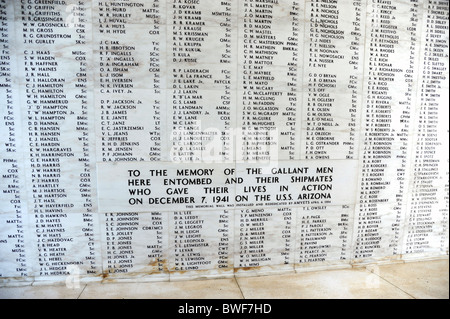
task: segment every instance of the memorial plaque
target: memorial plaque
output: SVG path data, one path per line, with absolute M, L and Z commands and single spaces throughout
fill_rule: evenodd
M 248 0 L 226 1 L 202 0 L 92 0 L 14 1 L 0 0 L 0 177 L 0 285 L 18 282 L 127 281 L 183 280 L 192 278 L 246 276 L 347 267 L 359 264 L 438 258 L 449 254 L 449 2 L 442 0 L 301 0 Z

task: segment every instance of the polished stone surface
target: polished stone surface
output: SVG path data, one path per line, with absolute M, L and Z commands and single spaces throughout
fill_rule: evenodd
M 291 299 L 376 299 L 384 298 L 393 299 L 403 299 L 412 297 L 364 269 L 354 269 L 352 270 L 333 270 L 329 271 L 304 273 L 293 275 L 287 275 L 273 276 L 272 280 L 278 284 L 274 285 L 268 285 L 268 279 L 263 277 L 254 277 L 240 278 L 238 280 L 244 295 L 248 298 L 253 299 L 270 299 L 274 298 Z
M 41 285 L 82 279 L 83 285 L 66 295 L 138 298 L 174 296 L 185 297 L 183 287 L 174 281 L 228 279 L 216 287 L 237 286 L 244 296 L 271 297 L 277 286 L 267 292 L 266 278 L 243 279 L 250 276 L 265 276 L 295 290 L 281 289 L 275 297 L 401 297 L 409 282 L 394 284 L 379 279 L 380 267 L 361 268 L 369 264 L 428 259 L 448 255 L 449 213 L 449 55 L 448 2 L 431 0 L 380 1 L 366 0 L 316 1 L 307 0 L 171 1 L 149 0 L 0 1 L 0 280 L 0 286 Z M 197 281 L 194 290 L 211 297 L 234 298 L 236 287 L 219 292 L 208 280 L 204 291 Z M 9 290 L 10 294 L 35 296 L 36 290 Z M 333 270 L 348 268 L 344 271 L 307 274 L 303 271 Z M 64 288 L 51 290 L 50 297 L 64 295 Z M 101 285 L 120 281 L 120 286 Z
M 379 273 L 380 277 L 418 299 L 449 298 L 449 267 L 448 260 L 437 260 L 435 261 L 419 262 L 394 265 L 385 265 L 379 266 Z
M 449 263 L 448 258 L 439 260 L 381 265 L 371 265 L 351 269 L 305 272 L 295 274 L 253 277 L 242 277 L 208 280 L 177 281 L 138 283 L 109 282 L 105 283 L 81 283 L 79 287 L 68 288 L 64 285 L 50 286 L 35 284 L 29 286 L 0 288 L 0 299 L 35 299 L 39 298 L 50 299 L 429 299 L 449 299 Z

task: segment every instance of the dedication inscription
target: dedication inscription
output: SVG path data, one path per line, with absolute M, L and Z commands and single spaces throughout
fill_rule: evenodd
M 317 268 L 350 267 L 354 264 L 448 256 L 449 234 L 449 84 L 448 80 L 449 2 L 442 0 L 240 0 L 234 1 L 192 0 L 30 0 L 16 1 L 0 0 L 0 138 L 0 285 L 18 281 L 64 281 L 71 275 L 83 280 L 167 280 L 192 277 L 243 276 Z

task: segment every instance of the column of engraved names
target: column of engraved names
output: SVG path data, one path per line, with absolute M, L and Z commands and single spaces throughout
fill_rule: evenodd
M 29 205 L 32 216 L 33 247 L 36 259 L 33 274 L 38 276 L 67 275 L 72 271 L 71 267 L 82 269 L 81 274 L 94 274 L 98 272 L 96 237 L 96 217 L 92 214 L 95 209 L 95 191 L 93 187 L 93 141 L 90 137 L 92 130 L 92 95 L 87 91 L 88 83 L 92 81 L 87 72 L 87 61 L 91 51 L 87 47 L 90 31 L 90 5 L 85 1 L 79 1 L 75 4 L 61 2 L 49 4 L 36 0 L 33 5 L 16 4 L 17 22 L 22 26 L 17 28 L 17 35 L 22 40 L 20 62 L 21 66 L 20 75 L 24 80 L 21 89 L 23 107 L 24 141 L 28 147 L 26 157 Z
M 231 106 L 235 99 L 235 72 L 234 61 L 237 55 L 234 51 L 236 38 L 232 31 L 232 26 L 236 25 L 236 5 L 231 1 L 221 1 L 201 0 L 197 1 L 179 0 L 169 2 L 167 10 L 168 18 L 168 37 L 167 35 L 169 80 L 172 90 L 168 94 L 168 98 L 170 110 L 168 116 L 168 126 L 171 130 L 171 148 L 170 152 L 171 160 L 176 162 L 187 161 L 233 161 L 234 156 L 232 135 L 235 125 L 235 114 Z
M 415 124 L 416 131 L 414 147 L 412 153 L 414 160 L 410 170 L 412 176 L 407 219 L 408 227 L 405 233 L 405 242 L 404 253 L 408 254 L 441 253 L 448 253 L 448 211 L 449 185 L 448 156 L 449 152 L 448 131 L 448 92 L 449 88 L 448 75 L 448 60 L 449 12 L 448 1 L 424 1 L 421 53 Z
M 175 272 L 193 271 L 218 272 L 223 273 L 229 271 L 233 271 L 233 261 L 232 250 L 233 232 L 231 227 L 232 223 L 232 211 L 224 210 L 218 210 L 216 211 L 207 211 L 203 212 L 185 211 L 174 212 L 170 214 L 171 224 L 169 239 L 170 257 L 169 261 L 170 267 L 170 271 Z
M 1 77 L 0 84 L 0 116 L 1 120 L 0 133 L 3 138 L 0 147 L 0 193 L 0 205 L 1 209 L 0 216 L 0 222 L 2 226 L 2 231 L 0 235 L 0 253 L 2 257 L 0 263 L 0 277 L 27 277 L 27 262 L 25 246 L 26 226 L 26 204 L 22 188 L 24 178 L 23 174 L 22 155 L 20 142 L 21 130 L 20 107 L 16 86 L 13 82 L 13 74 L 16 69 L 15 65 L 14 20 L 14 9 L 11 2 L 4 0 L 0 2 L 0 73 Z
M 297 261 L 300 264 L 323 263 L 330 265 L 334 263 L 337 264 L 341 262 L 348 262 L 351 256 L 350 252 L 351 246 L 351 232 L 350 228 L 352 224 L 352 213 L 355 207 L 348 205 L 341 206 L 321 206 L 303 207 L 298 209 L 297 222 L 297 232 L 299 247 Z
M 301 98 L 299 91 L 299 80 L 302 73 L 301 66 L 301 41 L 303 33 L 301 18 L 303 14 L 303 5 L 302 1 L 282 0 L 245 0 L 240 2 L 239 11 L 239 87 L 238 124 L 240 136 L 240 141 L 237 145 L 237 160 L 250 161 L 264 161 L 282 159 L 293 159 L 298 158 L 298 150 L 296 144 L 299 129 L 298 118 L 298 108 Z
M 305 33 L 304 64 L 305 92 L 303 100 L 301 154 L 301 158 L 308 159 L 353 159 L 358 152 L 359 136 L 356 131 L 359 126 L 360 113 L 361 93 L 363 78 L 364 38 L 363 34 L 365 25 L 365 1 L 345 1 L 314 0 L 306 2 L 306 21 Z
M 102 225 L 104 225 L 103 240 L 103 249 L 104 253 L 103 268 L 104 277 L 111 276 L 122 277 L 126 274 L 143 274 L 155 276 L 167 274 L 167 261 L 168 257 L 167 246 L 167 215 L 157 212 L 151 213 L 105 213 L 102 217 Z
M 276 266 L 291 265 L 286 267 L 292 267 L 292 262 L 293 252 L 292 242 L 294 238 L 293 233 L 293 225 L 295 222 L 295 209 L 287 207 L 279 208 L 242 209 L 237 211 L 236 225 L 235 229 L 237 230 L 235 248 L 236 252 L 235 261 L 235 268 L 245 271 L 252 269 L 259 269 L 264 270 L 264 266 L 272 267 Z
M 112 1 L 94 1 L 94 49 L 96 66 L 95 75 L 97 143 L 97 160 L 105 162 L 113 161 L 159 161 L 164 159 L 166 141 L 165 130 L 166 113 L 164 108 L 165 98 L 165 83 L 163 75 L 165 48 L 165 3 L 158 0 L 148 1 L 132 1 L 114 0 Z
M 411 109 L 415 102 L 415 79 L 417 75 L 419 44 L 418 31 L 420 27 L 420 8 L 414 0 L 403 3 L 397 3 L 393 1 L 380 1 L 370 0 L 367 7 L 368 16 L 364 90 L 360 168 L 360 186 L 359 205 L 355 219 L 355 258 L 373 258 L 400 254 L 401 246 L 401 229 L 406 208 L 405 195 L 408 183 L 408 157 L 411 141 L 410 127 Z

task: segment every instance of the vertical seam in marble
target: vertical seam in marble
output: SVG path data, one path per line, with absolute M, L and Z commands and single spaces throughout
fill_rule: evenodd
M 417 298 L 403 289 L 399 287 L 385 278 L 378 274 L 374 272 L 369 270 L 366 267 L 366 271 L 368 271 L 372 274 L 375 275 L 386 282 L 387 283 L 393 286 L 409 296 L 414 299 L 419 299 Z
M 79 295 L 78 295 L 76 299 L 79 300 L 77 299 L 81 299 L 80 298 L 87 286 L 87 284 L 85 284 L 82 290 Z
M 240 293 L 242 297 L 242 299 L 246 299 L 241 288 L 237 279 L 236 276 L 233 276 L 235 282 L 239 289 Z

